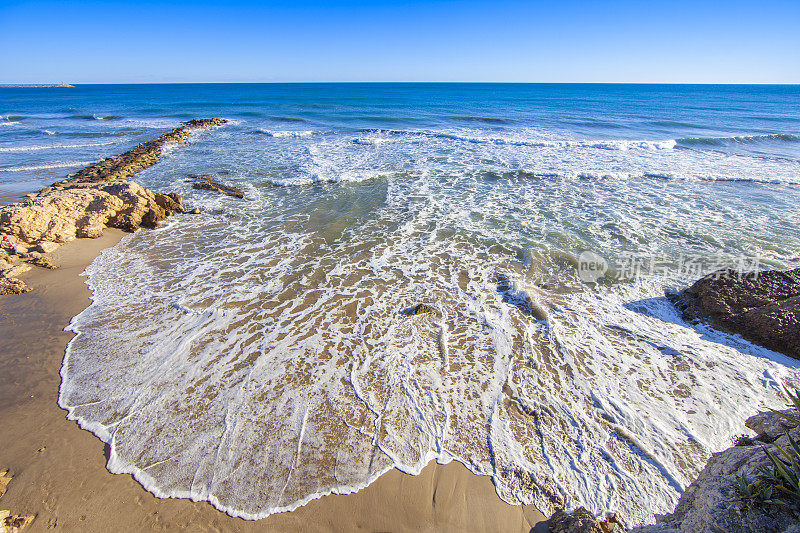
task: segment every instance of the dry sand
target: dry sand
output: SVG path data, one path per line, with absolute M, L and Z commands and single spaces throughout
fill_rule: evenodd
M 144 490 L 130 475 L 113 475 L 105 469 L 107 450 L 99 439 L 65 418 L 65 412 L 57 406 L 60 367 L 65 347 L 73 334 L 62 331 L 72 317 L 88 306 L 90 293 L 80 273 L 103 248 L 114 245 L 124 234 L 109 229 L 101 239 L 69 242 L 51 255 L 61 268 L 52 272 L 37 268 L 22 276 L 35 290 L 24 295 L 0 297 L 0 472 L 7 469 L 15 476 L 0 500 L 0 509 L 10 509 L 13 514 L 36 514 L 36 519 L 26 531 L 143 531 L 167 529 L 201 531 L 489 531 L 517 532 L 546 531 L 543 515 L 531 506 L 510 506 L 498 498 L 489 477 L 472 475 L 461 463 L 429 464 L 419 476 L 409 476 L 394 469 L 357 494 L 319 498 L 291 513 L 280 513 L 258 521 L 245 521 L 217 511 L 209 503 L 177 499 L 159 499 Z

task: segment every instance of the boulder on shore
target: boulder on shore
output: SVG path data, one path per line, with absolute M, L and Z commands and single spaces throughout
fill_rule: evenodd
M 754 343 L 796 358 L 800 359 L 800 268 L 787 271 L 769 271 L 742 273 L 734 270 L 723 270 L 710 274 L 699 280 L 687 289 L 674 297 L 686 320 L 706 321 L 719 330 L 738 334 Z

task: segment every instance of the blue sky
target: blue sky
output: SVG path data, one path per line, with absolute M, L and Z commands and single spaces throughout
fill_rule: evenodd
M 72 82 L 76 83 L 322 81 L 443 81 L 800 83 L 800 1 L 621 1 L 491 1 L 277 1 L 93 2 L 0 0 L 0 83 Z

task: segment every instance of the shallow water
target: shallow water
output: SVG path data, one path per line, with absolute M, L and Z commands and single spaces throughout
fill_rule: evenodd
M 49 88 L 39 100 L 18 89 L 0 111 L 0 185 L 9 191 L 47 178 L 25 168 L 54 166 L 119 152 L 192 116 L 224 116 L 233 123 L 195 136 L 137 177 L 147 187 L 181 193 L 203 215 L 174 217 L 162 228 L 129 236 L 87 268 L 95 302 L 70 325 L 77 334 L 65 355 L 60 403 L 86 428 L 111 444 L 110 471 L 130 472 L 155 494 L 203 499 L 232 514 L 253 518 L 293 508 L 317 496 L 359 489 L 393 466 L 415 474 L 431 459 L 461 461 L 477 474 L 492 475 L 499 495 L 510 503 L 534 503 L 546 512 L 563 503 L 619 512 L 628 523 L 645 523 L 671 508 L 713 451 L 727 447 L 752 413 L 783 404 L 781 383 L 798 379 L 798 362 L 730 336 L 684 322 L 664 295 L 719 267 L 786 268 L 800 264 L 798 185 L 800 181 L 800 92 L 797 87 L 678 86 L 338 85 L 81 86 L 75 94 Z M 191 190 L 187 173 L 207 173 L 246 190 L 244 201 Z M 586 268 L 586 250 L 609 267 L 602 278 Z M 421 302 L 436 312 L 412 317 L 400 313 Z

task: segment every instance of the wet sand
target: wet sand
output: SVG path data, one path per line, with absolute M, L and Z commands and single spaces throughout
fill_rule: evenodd
M 61 362 L 72 333 L 62 331 L 72 318 L 89 304 L 90 293 L 80 273 L 102 249 L 115 244 L 124 234 L 117 230 L 106 230 L 105 236 L 95 240 L 80 239 L 64 245 L 51 255 L 60 268 L 53 271 L 35 268 L 21 277 L 35 290 L 23 295 L 0 297 L 0 472 L 8 468 L 14 477 L 0 501 L 0 509 L 9 509 L 14 514 L 36 514 L 36 519 L 26 531 L 136 531 L 169 529 L 203 531 L 496 531 L 513 532 L 546 531 L 543 515 L 532 506 L 509 506 L 497 496 L 490 478 L 472 474 L 461 463 L 429 464 L 419 476 L 410 476 L 393 469 L 364 490 L 352 495 L 334 495 L 315 500 L 293 512 L 276 514 L 258 521 L 246 521 L 223 514 L 204 501 L 197 503 L 181 499 L 159 499 L 147 492 L 129 475 L 113 475 L 104 468 L 108 451 L 103 442 L 65 418 L 66 413 L 57 404 Z

